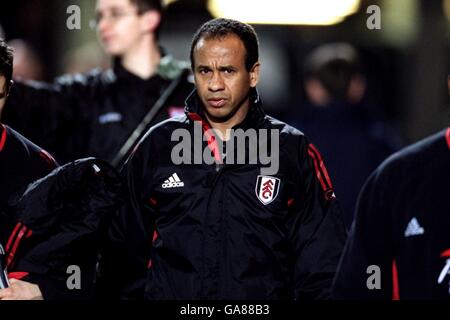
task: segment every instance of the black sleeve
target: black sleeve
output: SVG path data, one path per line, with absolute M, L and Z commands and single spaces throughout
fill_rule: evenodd
M 147 272 L 149 266 L 151 242 L 150 236 L 153 232 L 152 225 L 150 221 L 150 208 L 145 205 L 144 181 L 147 179 L 151 164 L 149 160 L 149 155 L 140 144 L 130 157 L 122 171 L 122 176 L 127 188 L 126 204 L 114 217 L 108 232 L 108 238 L 105 244 L 100 264 L 100 280 L 98 294 L 99 298 L 140 300 L 144 298 L 144 294 Z
M 357 206 L 355 219 L 349 235 L 333 286 L 333 298 L 338 299 L 392 299 L 393 243 L 391 239 L 391 223 L 387 209 L 383 206 L 388 201 L 393 201 L 386 198 L 384 191 L 389 184 L 384 177 L 382 170 L 378 169 L 367 181 L 360 194 Z M 373 288 L 373 279 L 368 279 L 375 274 L 373 267 L 379 268 L 381 279 L 381 289 Z
M 28 152 L 30 156 L 28 163 L 28 167 L 24 168 L 24 172 L 29 171 L 30 173 L 30 177 L 32 177 L 32 181 L 36 180 L 45 176 L 60 165 L 58 163 L 48 152 L 44 150 L 39 147 L 34 148 L 29 148 Z
M 19 229 L 15 227 L 8 241 L 14 239 L 14 246 L 7 246 L 8 270 L 14 273 L 29 273 L 23 280 L 38 284 L 45 300 L 88 299 L 92 297 L 101 240 L 105 238 L 106 229 L 110 224 L 112 213 L 116 211 L 123 201 L 122 187 L 118 173 L 108 163 L 92 158 L 72 162 L 57 169 L 29 187 L 20 200 L 14 219 Z M 73 281 L 69 267 L 76 267 L 80 271 L 74 275 L 78 280 Z M 68 285 L 75 282 L 81 286 L 75 288 Z
M 331 286 L 346 238 L 346 230 L 342 220 L 340 208 L 336 200 L 330 179 L 320 154 L 314 146 L 302 140 L 300 144 L 299 165 L 300 174 L 298 182 L 302 184 L 301 193 L 298 197 L 300 204 L 289 223 L 291 240 L 293 244 L 295 264 L 294 270 L 295 288 L 295 298 L 299 300 L 304 299 L 326 299 L 330 297 Z
M 25 190 L 28 184 L 45 176 L 59 165 L 50 154 L 33 143 L 14 130 L 6 126 L 3 132 L 6 136 L 5 142 L 7 140 L 6 148 L 2 151 L 3 155 L 0 160 L 0 164 L 5 168 L 2 178 L 4 179 L 1 184 L 0 189 L 2 193 L 1 199 L 9 198 L 8 202 L 11 204 L 17 202 L 19 198 Z M 0 132 L 4 125 L 0 124 Z

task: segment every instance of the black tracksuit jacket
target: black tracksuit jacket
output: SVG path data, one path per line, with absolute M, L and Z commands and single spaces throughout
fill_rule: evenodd
M 186 116 L 166 120 L 151 129 L 130 158 L 124 170 L 130 192 L 131 204 L 116 217 L 110 232 L 109 249 L 104 252 L 100 270 L 107 288 L 103 296 L 112 295 L 119 298 L 174 299 L 298 299 L 325 298 L 329 296 L 332 281 L 346 237 L 346 232 L 322 158 L 301 132 L 264 114 L 255 90 L 251 94 L 251 108 L 245 120 L 235 128 L 278 129 L 280 142 L 280 165 L 277 173 L 268 178 L 273 182 L 272 202 L 264 204 L 258 197 L 261 164 L 189 164 L 173 165 L 170 152 L 177 142 L 171 142 L 171 135 L 174 130 L 182 128 L 193 134 L 194 122 L 201 123 L 204 133 L 210 125 L 202 116 L 202 110 L 195 91 L 186 101 Z M 203 143 L 203 148 L 214 150 L 215 140 L 210 136 Z
M 7 232 L 7 237 L 2 241 L 6 252 L 6 262 L 9 277 L 34 283 L 39 286 L 45 300 L 88 299 L 93 296 L 96 273 L 96 266 L 99 252 L 114 213 L 120 207 L 123 200 L 123 191 L 119 174 L 106 162 L 92 158 L 72 162 L 56 169 L 46 176 L 30 184 L 15 206 L 15 210 L 8 215 L 0 217 L 1 230 Z
M 347 242 L 333 288 L 333 296 L 338 299 L 450 299 L 450 136 L 450 127 L 395 154 L 385 161 L 370 177 L 360 195 L 354 223 Z M 377 286 L 376 276 L 380 276 L 379 281 Z
M 10 214 L 14 205 L 25 190 L 28 184 L 50 173 L 57 165 L 56 161 L 45 151 L 9 127 L 0 123 L 0 215 L 6 215 Z
M 96 157 L 107 161 L 111 161 L 131 134 L 182 68 L 167 55 L 161 63 L 157 74 L 146 80 L 142 79 L 123 68 L 118 61 L 113 68 L 103 71 L 96 69 L 86 74 L 67 75 L 58 78 L 51 84 L 32 82 L 15 82 L 2 114 L 2 121 L 23 134 L 34 142 L 53 154 L 61 164 L 85 157 Z M 163 107 L 152 120 L 151 126 L 166 119 L 178 112 L 182 114 L 185 100 L 194 87 L 184 76 L 179 85 Z

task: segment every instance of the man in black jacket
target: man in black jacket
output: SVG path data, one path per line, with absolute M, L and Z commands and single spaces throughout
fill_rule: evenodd
M 70 75 L 57 78 L 53 84 L 35 83 L 31 82 L 23 83 L 18 81 L 11 91 L 10 98 L 3 111 L 2 120 L 54 154 L 63 163 L 88 156 L 92 156 L 104 159 L 119 167 L 127 155 L 126 151 L 118 156 L 120 149 L 148 113 L 152 112 L 148 119 L 152 125 L 182 111 L 184 100 L 194 87 L 187 79 L 183 63 L 176 61 L 170 56 L 164 56 L 158 45 L 158 35 L 162 14 L 162 0 L 98 0 L 96 10 L 96 28 L 104 49 L 114 60 L 114 68 L 103 72 L 97 69 L 84 75 Z
M 337 299 L 382 299 L 386 300 L 425 299 L 450 299 L 450 233 L 450 203 L 448 195 L 450 188 L 450 127 L 435 134 L 399 151 L 383 162 L 370 177 L 363 188 L 359 197 L 355 218 L 336 276 L 333 287 L 333 296 Z M 450 96 L 450 75 L 447 81 Z
M 9 229 L 5 222 L 11 220 L 14 214 L 14 207 L 18 199 L 26 189 L 27 185 L 51 172 L 57 165 L 56 161 L 44 150 L 34 144 L 12 129 L 0 123 L 0 221 L 2 221 L 0 229 L 0 243 L 8 247 L 7 242 Z M 13 56 L 12 49 L 6 45 L 4 41 L 0 39 L 0 113 L 5 103 L 12 84 Z M 34 294 L 41 294 L 35 285 L 27 286 L 28 290 Z
M 264 114 L 255 87 L 259 79 L 258 43 L 256 34 L 251 26 L 233 20 L 215 19 L 204 24 L 194 36 L 191 48 L 191 62 L 197 89 L 186 101 L 186 115 L 166 121 L 152 128 L 134 151 L 124 170 L 130 192 L 130 204 L 114 220 L 110 233 L 109 249 L 104 252 L 101 268 L 105 295 L 126 299 L 304 299 L 327 298 L 346 235 L 329 177 L 319 152 L 299 131 Z
M 1 268 L 7 267 L 10 287 L 1 289 L 8 281 L 0 282 L 0 300 L 47 299 L 87 299 L 92 295 L 95 278 L 97 256 L 100 244 L 114 211 L 120 206 L 123 194 L 119 177 L 115 170 L 105 162 L 95 159 L 85 159 L 74 162 L 51 172 L 57 165 L 54 159 L 46 152 L 29 141 L 12 129 L 0 123 L 0 243 L 5 250 L 0 249 Z M 12 50 L 0 39 L 0 110 L 5 102 L 12 80 L 13 57 Z M 78 268 L 80 273 L 74 287 L 68 286 L 71 268 Z
M 0 300 L 45 299 L 45 300 L 88 299 L 92 297 L 96 275 L 96 265 L 99 249 L 104 238 L 114 212 L 120 207 L 123 197 L 121 179 L 115 169 L 104 161 L 92 158 L 87 158 L 66 164 L 30 185 L 18 202 L 14 213 L 6 219 L 0 218 L 0 224 L 3 229 L 9 230 L 9 235 L 5 244 L 6 262 L 9 278 L 13 279 L 10 287 L 0 291 Z
M 28 184 L 44 176 L 54 169 L 57 165 L 55 161 L 48 153 L 25 138 L 17 132 L 7 126 L 0 123 L 0 214 L 6 214 L 10 213 L 14 200 L 18 198 L 23 192 Z M 5 102 L 12 84 L 13 55 L 12 50 L 4 41 L 0 39 L 0 111 Z M 0 243 L 5 239 L 0 237 Z
M 349 236 L 334 284 L 333 295 L 336 299 L 450 299 L 450 203 L 449 199 L 450 181 L 450 127 L 434 135 L 414 144 L 391 156 L 374 172 L 366 183 L 359 197 L 354 224 Z

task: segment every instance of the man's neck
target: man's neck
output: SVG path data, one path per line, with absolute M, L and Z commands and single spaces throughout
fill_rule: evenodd
M 156 43 L 151 39 L 144 39 L 139 45 L 139 47 L 135 48 L 122 56 L 121 61 L 122 66 L 127 70 L 132 73 L 143 79 L 148 79 L 156 73 L 161 58 L 161 54 L 159 49 Z
M 235 126 L 243 121 L 247 115 L 250 107 L 249 100 L 243 105 L 242 105 L 238 111 L 229 119 L 223 122 L 214 121 L 214 119 L 211 119 L 206 113 L 206 117 L 209 122 L 211 126 L 219 136 L 222 141 L 227 141 L 230 137 L 230 130 Z

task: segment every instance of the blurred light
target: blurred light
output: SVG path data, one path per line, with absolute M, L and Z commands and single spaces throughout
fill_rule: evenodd
M 420 0 L 384 0 L 380 2 L 382 14 L 382 26 L 380 31 L 380 35 L 385 42 L 394 47 L 407 47 L 413 44 L 416 40 L 418 36 L 420 28 Z
M 178 1 L 176 0 L 163 0 L 164 5 L 167 6 L 174 2 Z
M 360 4 L 360 0 L 279 0 L 275 1 L 271 0 L 208 0 L 208 8 L 212 15 L 216 17 L 232 18 L 243 22 L 257 24 L 279 24 L 310 25 L 330 25 L 338 23 L 344 20 L 346 16 L 356 13 Z
M 450 22 L 450 0 L 443 0 L 443 9 L 446 17 L 449 22 Z

